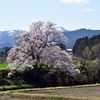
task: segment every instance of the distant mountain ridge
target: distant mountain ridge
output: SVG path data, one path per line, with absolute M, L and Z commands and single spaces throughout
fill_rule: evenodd
M 5 31 L 0 31 L 0 48 L 8 46 L 6 47 L 12 47 L 16 42 L 16 41 L 13 37 L 18 34 L 20 34 L 25 31 L 21 30 L 7 30 Z
M 57 30 L 62 31 L 60 32 L 65 33 L 69 31 L 62 27 L 57 27 Z
M 68 43 L 67 48 L 73 48 L 74 45 L 76 40 L 79 38 L 82 38 L 86 36 L 91 37 L 94 35 L 100 34 L 100 30 L 97 30 L 85 29 L 86 28 L 71 31 L 69 31 L 62 27 L 58 27 L 57 30 L 61 31 L 68 39 L 69 41 L 69 45 Z M 24 32 L 24 30 L 7 30 L 5 31 L 0 31 L 0 48 L 8 46 L 8 47 L 12 47 L 16 42 L 16 41 L 13 37 L 18 34 L 20 34 Z
M 65 32 L 62 33 L 68 38 L 69 42 L 69 43 L 67 47 L 69 48 L 73 48 L 74 45 L 76 40 L 79 38 L 82 38 L 87 36 L 88 37 L 92 37 L 92 36 L 100 34 L 100 30 L 96 30 L 86 29 L 79 29 L 77 30 Z

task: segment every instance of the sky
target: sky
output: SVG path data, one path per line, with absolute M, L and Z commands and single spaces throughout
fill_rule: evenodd
M 0 31 L 7 30 L 17 30 L 15 29 L 27 30 L 28 32 L 30 25 L 33 23 L 31 22 L 42 21 L 46 22 L 50 21 L 55 23 L 59 27 L 63 27 L 68 30 L 74 30 L 82 28 L 93 29 L 100 29 L 100 0 L 0 0 Z

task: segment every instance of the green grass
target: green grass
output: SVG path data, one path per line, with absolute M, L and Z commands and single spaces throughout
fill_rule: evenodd
M 0 70 L 7 70 L 7 68 L 8 64 L 4 63 L 1 63 L 0 66 Z
M 32 88 L 34 86 L 32 85 L 27 84 L 24 84 L 20 85 L 14 85 L 4 86 L 0 86 L 0 91 L 11 90 L 22 89 L 25 88 L 23 89 L 28 88 Z

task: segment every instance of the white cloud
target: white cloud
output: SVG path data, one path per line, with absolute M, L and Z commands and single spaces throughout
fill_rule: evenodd
M 84 8 L 80 11 L 83 12 L 94 12 L 96 10 L 92 8 Z
M 67 3 L 89 3 L 89 0 L 59 0 L 60 2 Z

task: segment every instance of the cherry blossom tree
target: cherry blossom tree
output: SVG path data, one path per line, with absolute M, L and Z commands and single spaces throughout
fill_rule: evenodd
M 71 58 L 67 53 L 66 51 L 61 49 L 61 48 L 56 44 L 61 43 L 66 46 L 68 42 L 68 40 L 64 35 L 64 34 L 59 31 L 54 23 L 50 22 L 46 23 L 39 21 L 38 22 L 32 23 L 31 27 L 30 25 L 30 30 L 29 32 L 25 32 L 17 36 L 16 35 L 17 42 L 9 52 L 7 57 L 8 67 L 11 71 L 12 72 L 16 70 L 22 71 L 28 69 L 35 69 L 33 70 L 37 71 L 43 67 L 45 65 L 48 69 L 48 67 L 50 68 L 50 72 L 52 72 L 57 68 L 59 68 L 63 70 L 67 70 L 71 75 L 75 75 L 79 73 L 80 71 L 77 69 L 76 69 L 75 65 L 72 64 Z

